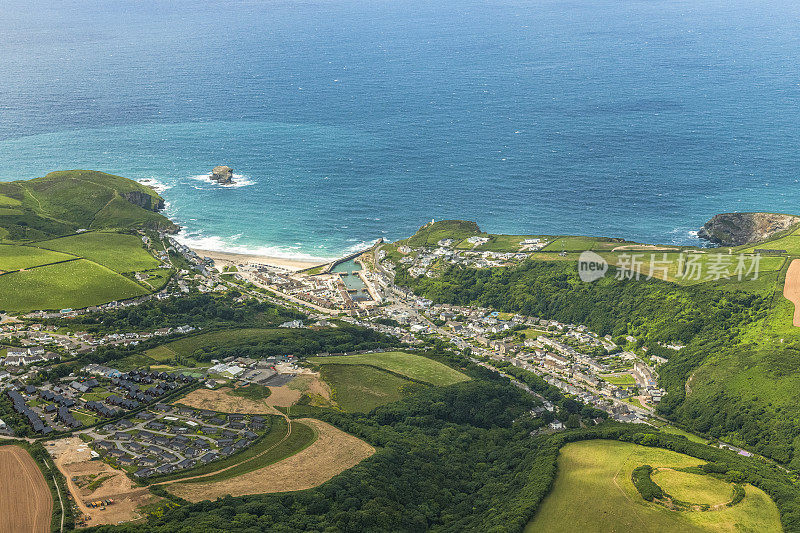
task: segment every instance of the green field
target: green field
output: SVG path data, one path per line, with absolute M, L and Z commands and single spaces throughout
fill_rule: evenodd
M 332 399 L 343 410 L 347 412 L 368 412 L 378 406 L 400 400 L 406 395 L 402 388 L 412 382 L 385 371 L 370 366 L 351 364 L 326 364 L 321 367 L 321 378 L 330 385 L 332 392 Z
M 403 375 L 415 380 L 438 386 L 444 386 L 468 380 L 467 376 L 443 364 L 428 358 L 402 352 L 381 352 L 347 356 L 315 357 L 307 359 L 311 362 L 324 365 L 336 364 L 349 365 L 370 365 Z
M 708 440 L 668 424 L 664 424 L 662 425 L 657 425 L 657 426 L 661 432 L 679 435 L 686 437 L 688 440 L 702 444 L 707 444 Z
M 141 238 L 135 235 L 103 232 L 87 232 L 79 234 L 47 241 L 37 242 L 35 246 L 45 249 L 58 251 L 80 256 L 100 264 L 114 271 L 122 273 L 147 270 L 157 268 L 159 263 L 143 246 Z
M 651 479 L 657 484 L 668 494 L 675 499 L 693 504 L 713 506 L 730 502 L 733 496 L 732 492 L 733 486 L 729 483 L 711 476 L 685 472 L 671 469 L 660 469 L 652 472 Z
M 555 238 L 551 236 L 533 235 L 510 235 L 490 234 L 484 236 L 489 238 L 489 242 L 473 247 L 473 244 L 469 243 L 466 239 L 461 241 L 456 247 L 463 250 L 483 251 L 504 252 L 516 252 L 520 250 L 521 242 L 528 239 L 539 238 L 548 241 Z
M 23 205 L 21 201 L 1 194 L 0 194 L 0 207 L 11 208 Z
M 643 500 L 631 481 L 633 468 L 646 464 L 656 467 L 680 468 L 700 465 L 700 460 L 664 449 L 647 447 L 615 441 L 595 440 L 569 444 L 562 448 L 558 460 L 558 474 L 552 491 L 543 501 L 535 517 L 524 530 L 528 533 L 539 532 L 563 532 L 602 533 L 610 531 L 627 531 L 661 533 L 749 531 L 766 533 L 782 531 L 778 510 L 773 501 L 762 491 L 749 485 L 745 485 L 746 497 L 739 503 L 723 510 L 704 512 L 680 512 L 667 509 L 661 505 Z M 718 480 L 705 476 L 698 476 L 699 480 L 674 484 L 688 500 L 706 497 L 719 489 Z
M 786 250 L 791 255 L 800 255 L 800 235 L 796 233 L 774 240 L 757 244 L 746 248 L 740 251 L 747 253 L 748 252 L 752 252 L 757 248 L 761 249 L 780 250 Z
M 148 292 L 138 284 L 104 267 L 86 260 L 81 259 L 7 274 L 0 277 L 3 289 L 0 293 L 0 309 L 13 313 L 44 309 L 79 308 L 144 295 Z
M 0 246 L 0 271 L 11 271 L 73 259 L 73 256 L 57 252 L 54 252 L 26 246 L 4 244 Z
M 622 375 L 600 375 L 600 377 L 609 383 L 621 387 L 631 387 L 635 385 L 635 380 L 632 375 L 628 374 Z
M 557 251 L 579 251 L 590 250 L 598 240 L 598 238 L 592 237 L 570 236 L 564 236 L 558 238 L 547 245 L 541 250 L 550 252 Z
M 650 276 L 684 285 L 691 285 L 711 281 L 717 278 L 717 272 L 724 278 L 732 277 L 734 281 L 739 282 L 737 271 L 740 265 L 740 254 L 698 253 L 682 254 L 674 252 L 650 251 L 629 251 L 627 252 L 604 252 L 600 253 L 610 264 L 630 268 L 633 260 L 637 262 L 639 271 L 642 279 Z M 762 256 L 758 263 L 758 275 L 761 279 L 767 274 L 775 272 L 781 269 L 785 261 L 784 257 Z M 753 256 L 742 257 L 742 280 L 746 281 L 754 277 L 754 273 L 748 273 L 754 261 Z
M 440 240 L 445 239 L 452 239 L 457 243 L 471 236 L 482 234 L 476 222 L 456 220 L 445 220 L 427 224 L 419 229 L 414 235 L 405 241 L 410 247 L 435 247 Z
M 269 387 L 253 383 L 247 384 L 249 385 L 237 387 L 228 394 L 252 400 L 259 400 L 267 398 L 271 395 L 271 390 Z
M 224 345 L 247 344 L 265 339 L 278 333 L 285 333 L 290 330 L 265 329 L 257 328 L 246 328 L 248 329 L 224 330 L 191 336 L 168 343 L 146 351 L 147 356 L 157 361 L 167 361 L 177 356 L 188 357 L 197 350 Z

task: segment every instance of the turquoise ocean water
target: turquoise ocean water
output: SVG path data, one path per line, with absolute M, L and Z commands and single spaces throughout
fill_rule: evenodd
M 577 233 L 676 243 L 696 243 L 692 232 L 716 212 L 762 210 L 800 213 L 800 4 L 791 1 L 707 0 L 368 1 L 347 0 L 38 2 L 7 0 L 0 4 L 4 31 L 0 49 L 0 180 L 36 177 L 56 169 L 91 168 L 158 184 L 169 205 L 167 213 L 185 228 L 182 238 L 199 246 L 293 256 L 331 257 L 378 238 L 401 239 L 432 218 L 475 219 L 486 231 L 510 233 Z M 231 188 L 213 185 L 202 177 L 218 164 L 233 166 L 239 183 Z

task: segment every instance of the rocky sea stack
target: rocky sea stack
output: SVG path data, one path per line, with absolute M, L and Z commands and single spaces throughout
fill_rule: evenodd
M 217 166 L 212 169 L 212 172 L 210 178 L 220 184 L 228 184 L 233 183 L 233 171 L 230 167 L 226 166 Z
M 721 246 L 736 246 L 760 242 L 768 239 L 777 233 L 788 229 L 800 221 L 800 217 L 790 215 L 770 213 L 726 213 L 715 215 L 697 232 L 699 237 Z

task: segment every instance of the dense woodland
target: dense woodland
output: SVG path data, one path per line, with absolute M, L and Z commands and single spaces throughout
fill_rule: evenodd
M 290 309 L 251 298 L 237 301 L 238 293 L 231 291 L 225 294 L 195 293 L 159 300 L 153 299 L 138 305 L 100 313 L 85 314 L 68 320 L 53 319 L 45 322 L 93 333 L 108 333 L 150 331 L 161 328 L 188 325 L 196 327 L 246 327 L 250 326 L 265 327 L 296 319 L 304 319 L 305 315 Z
M 737 290 L 722 291 L 706 286 L 683 286 L 658 280 L 620 281 L 610 276 L 594 283 L 584 283 L 579 280 L 573 263 L 529 261 L 516 268 L 474 269 L 451 266 L 438 278 L 413 278 L 402 268 L 398 271 L 397 282 L 436 302 L 463 305 L 476 305 L 583 325 L 602 335 L 634 335 L 653 352 L 668 357 L 669 362 L 659 368 L 660 384 L 669 392 L 657 410 L 693 431 L 717 438 L 734 433 L 747 445 L 758 452 L 795 468 L 800 467 L 800 424 L 791 413 L 776 413 L 763 402 L 743 399 L 721 392 L 710 398 L 686 399 L 685 383 L 693 371 L 710 355 L 756 359 L 756 352 L 759 348 L 739 343 L 736 338 L 748 325 L 768 315 L 769 300 L 760 294 Z M 777 374 L 795 371 L 800 352 L 796 343 L 784 343 L 757 354 L 757 358 L 767 358 L 771 370 Z M 687 346 L 678 352 L 661 348 L 657 343 L 681 342 Z

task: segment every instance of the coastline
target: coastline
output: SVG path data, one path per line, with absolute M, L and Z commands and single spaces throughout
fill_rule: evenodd
M 225 262 L 238 265 L 245 264 L 257 264 L 281 268 L 293 271 L 298 271 L 326 264 L 331 261 L 316 261 L 276 257 L 254 254 L 210 250 L 195 248 L 189 248 L 199 256 L 209 258 L 216 261 Z

